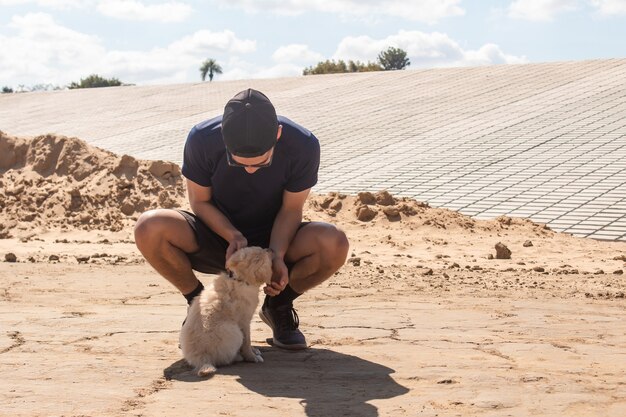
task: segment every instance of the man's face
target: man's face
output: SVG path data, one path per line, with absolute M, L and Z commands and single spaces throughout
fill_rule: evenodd
M 241 167 L 245 169 L 247 173 L 252 174 L 264 167 L 270 166 L 271 164 L 274 152 L 275 146 L 274 146 L 264 154 L 257 157 L 246 158 L 237 156 L 227 153 L 227 156 L 229 160 L 229 164 Z M 277 142 L 280 138 L 282 133 L 282 125 L 278 125 Z
M 264 154 L 257 157 L 246 158 L 233 155 L 229 155 L 232 161 L 236 163 L 240 167 L 244 168 L 247 173 L 252 174 L 258 170 L 266 166 L 270 166 L 273 156 L 274 148 L 272 148 Z

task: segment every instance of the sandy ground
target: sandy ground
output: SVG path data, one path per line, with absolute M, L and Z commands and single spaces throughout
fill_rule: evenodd
M 553 234 L 532 237 L 533 246 L 525 248 L 519 236 L 483 236 L 472 242 L 461 234 L 447 244 L 451 234 L 426 227 L 409 231 L 390 222 L 381 237 L 379 225 L 344 225 L 352 237 L 354 257 L 334 278 L 297 301 L 301 324 L 312 348 L 295 354 L 268 346 L 269 329 L 256 317 L 252 326 L 253 342 L 265 356 L 264 364 L 241 364 L 221 369 L 213 379 L 200 380 L 185 366 L 176 342 L 185 310 L 184 299 L 142 262 L 128 234 L 97 232 L 50 233 L 26 240 L 0 239 L 0 254 L 14 252 L 18 262 L 0 264 L 0 318 L 1 416 L 138 416 L 207 415 L 242 416 L 400 416 L 405 415 L 436 416 L 626 416 L 626 313 L 624 276 L 612 273 L 625 269 L 624 260 L 614 259 L 626 254 L 625 243 L 604 243 Z M 495 240 L 506 240 L 513 253 L 513 260 L 485 259 Z M 59 261 L 48 261 L 51 254 L 59 257 Z M 549 273 L 534 271 L 539 265 Z M 412 246 L 398 248 L 399 241 Z
M 0 363 L 0 416 L 15 416 L 389 416 L 587 416 L 622 417 L 626 415 L 626 242 L 599 242 L 556 233 L 526 220 L 503 218 L 485 222 L 384 194 L 353 196 L 312 196 L 304 217 L 337 223 L 351 239 L 351 256 L 345 266 L 326 283 L 301 297 L 295 304 L 311 348 L 300 352 L 287 352 L 267 345 L 270 330 L 255 316 L 252 327 L 253 344 L 262 351 L 266 363 L 225 366 L 210 380 L 196 377 L 182 359 L 177 339 L 186 311 L 185 299 L 143 262 L 132 241 L 132 224 L 139 211 L 165 202 L 173 206 L 184 205 L 177 169 L 103 154 L 106 167 L 72 180 L 72 167 L 59 169 L 59 158 L 39 169 L 26 150 L 15 151 L 5 139 L 0 166 Z M 498 241 L 509 247 L 511 259 L 495 259 Z M 41 189 L 56 196 L 47 204 Z M 104 198 L 107 192 L 118 198 L 112 202 Z M 124 213 L 114 207 L 127 203 Z M 143 194 L 140 185 L 151 185 Z

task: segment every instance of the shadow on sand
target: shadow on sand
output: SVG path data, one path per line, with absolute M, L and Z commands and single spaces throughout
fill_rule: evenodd
M 325 349 L 310 348 L 304 351 L 291 352 L 269 348 L 261 348 L 266 363 L 260 364 L 250 364 L 242 363 L 218 369 L 218 374 L 237 376 L 240 383 L 248 389 L 267 397 L 285 397 L 299 399 L 308 417 L 349 416 L 372 417 L 378 416 L 378 410 L 366 401 L 391 398 L 408 393 L 408 389 L 394 381 L 390 376 L 395 370 L 354 356 Z M 164 370 L 164 376 L 168 379 L 190 382 L 208 381 L 196 376 L 184 360 L 179 360 Z

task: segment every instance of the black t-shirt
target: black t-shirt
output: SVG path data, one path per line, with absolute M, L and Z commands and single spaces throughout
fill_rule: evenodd
M 212 202 L 248 240 L 249 245 L 268 242 L 274 220 L 282 204 L 283 191 L 298 192 L 311 188 L 316 184 L 320 160 L 320 147 L 317 138 L 305 128 L 282 116 L 278 116 L 279 123 L 282 127 L 282 134 L 275 147 L 271 166 L 256 170 L 253 174 L 247 173 L 243 167 L 232 167 L 228 165 L 221 130 L 222 115 L 196 125 L 189 133 L 184 149 L 182 172 L 186 178 L 201 186 L 212 187 Z

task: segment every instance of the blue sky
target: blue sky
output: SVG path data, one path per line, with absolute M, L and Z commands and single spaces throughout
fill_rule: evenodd
M 200 82 L 198 67 L 205 58 L 215 58 L 223 69 L 223 74 L 216 76 L 215 81 L 236 79 L 299 76 L 304 68 L 325 59 L 375 60 L 378 52 L 392 45 L 407 50 L 413 68 L 485 65 L 626 57 L 626 0 L 393 0 L 385 1 L 363 0 L 206 0 L 0 0 L 0 86 L 50 84 L 62 86 L 93 73 L 140 85 Z

